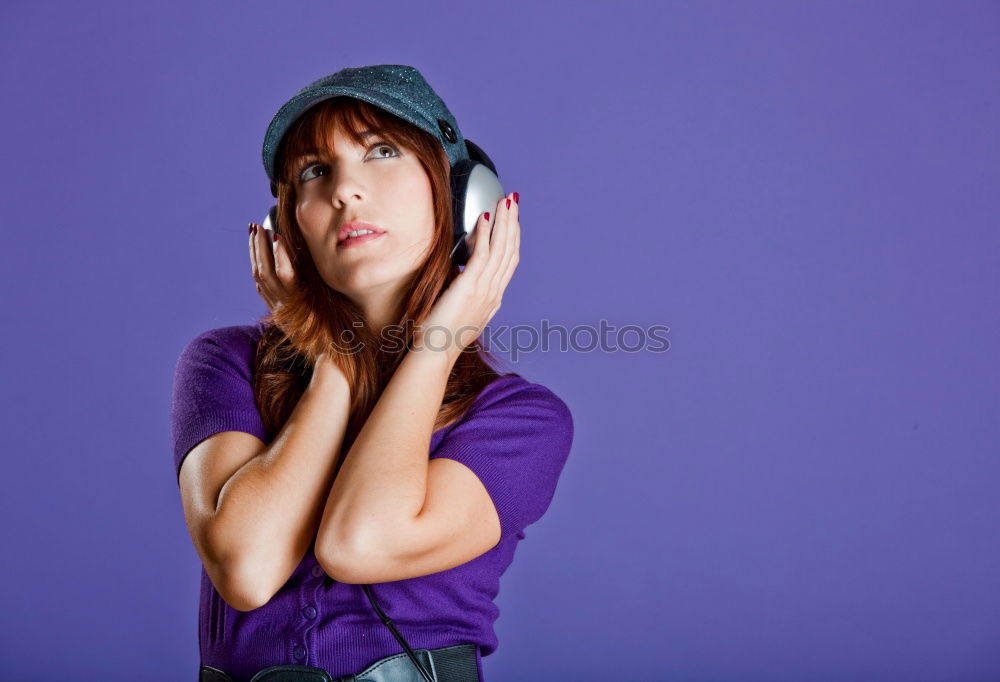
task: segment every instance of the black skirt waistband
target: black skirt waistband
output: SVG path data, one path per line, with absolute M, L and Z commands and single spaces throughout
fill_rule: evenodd
M 303 665 L 277 665 L 262 669 L 251 678 L 250 682 L 426 682 L 406 652 L 379 659 L 359 673 L 333 678 L 325 669 Z M 479 682 L 477 660 L 477 646 L 473 644 L 463 644 L 433 649 L 413 649 L 414 653 L 435 682 Z M 199 682 L 234 682 L 233 678 L 222 670 L 201 664 Z

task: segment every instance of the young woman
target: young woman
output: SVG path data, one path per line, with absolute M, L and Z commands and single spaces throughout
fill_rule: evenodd
M 183 350 L 176 369 L 172 411 L 174 459 L 186 522 L 203 566 L 199 621 L 200 680 L 355 680 L 461 682 L 484 679 L 481 658 L 496 650 L 494 597 L 526 527 L 540 519 L 548 507 L 571 446 L 574 425 L 566 404 L 549 389 L 511 372 L 501 374 L 478 338 L 497 310 L 520 257 L 519 195 L 513 192 L 479 217 L 462 271 L 455 259 L 452 171 L 469 153 L 454 118 L 416 69 L 396 64 L 341 70 L 304 88 L 278 111 L 265 136 L 264 164 L 277 199 L 277 240 L 252 223 L 248 242 L 253 276 L 270 313 L 256 323 L 204 331 Z

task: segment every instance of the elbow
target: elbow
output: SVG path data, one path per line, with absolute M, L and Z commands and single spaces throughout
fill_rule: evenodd
M 246 576 L 236 580 L 232 580 L 226 585 L 227 589 L 225 595 L 220 591 L 220 596 L 234 609 L 245 612 L 255 610 L 267 604 L 274 595 L 275 591 L 269 589 Z
M 316 552 L 316 557 L 317 561 L 327 575 L 331 577 L 335 581 L 347 584 L 359 584 L 351 582 L 353 577 L 350 574 L 350 567 L 352 563 L 343 553 L 333 549 L 327 544 L 322 550 L 317 545 Z
M 274 595 L 275 591 L 262 584 L 259 578 L 261 571 L 246 570 L 244 562 L 231 562 L 224 564 L 217 564 L 212 568 L 206 567 L 206 571 L 220 597 L 231 607 L 237 611 L 246 612 L 260 608 L 269 602 Z
M 365 525 L 357 524 L 347 530 L 321 524 L 316 537 L 315 554 L 317 561 L 327 574 L 336 581 L 347 584 L 365 584 L 384 581 L 379 577 L 384 575 L 386 566 L 391 566 L 395 560 L 386 548 L 399 547 L 398 537 L 407 537 L 407 533 L 396 523 L 390 526 L 369 523 Z
M 245 546 L 239 552 L 233 547 L 221 544 L 217 534 L 208 536 L 205 546 L 206 551 L 203 555 L 203 562 L 213 585 L 224 601 L 233 608 L 243 612 L 255 610 L 268 603 L 276 591 L 264 579 L 269 573 L 261 563 L 248 553 Z
M 229 587 L 224 594 L 220 589 L 219 593 L 222 598 L 229 606 L 238 611 L 247 612 L 255 610 L 267 603 L 270 599 L 260 599 L 258 595 L 254 595 L 248 591 L 237 589 L 233 587 Z
M 327 574 L 336 581 L 347 584 L 366 584 L 363 558 L 366 554 L 358 549 L 358 545 L 356 541 L 339 540 L 331 538 L 325 538 L 321 544 L 318 539 L 315 551 L 317 561 Z

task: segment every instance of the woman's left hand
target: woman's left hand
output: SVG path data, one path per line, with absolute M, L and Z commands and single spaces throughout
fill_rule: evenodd
M 456 360 L 462 351 L 478 338 L 489 321 L 500 308 L 503 294 L 519 261 L 520 228 L 517 193 L 512 193 L 498 201 L 495 211 L 486 219 L 486 213 L 481 215 L 472 237 L 472 252 L 463 271 L 455 278 L 435 303 L 428 316 L 414 331 L 413 344 L 414 351 L 444 352 L 451 361 Z

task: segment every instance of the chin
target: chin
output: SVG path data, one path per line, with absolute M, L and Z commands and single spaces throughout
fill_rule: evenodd
M 399 281 L 402 276 L 397 272 L 390 272 L 388 267 L 380 267 L 375 262 L 366 264 L 359 264 L 350 268 L 348 272 L 340 271 L 336 277 L 324 277 L 324 280 L 330 288 L 349 296 L 360 294 L 375 289 L 381 288 Z
M 319 273 L 330 288 L 352 297 L 367 291 L 394 286 L 413 277 L 425 263 L 420 261 L 415 262 L 410 258 L 393 257 L 386 254 L 383 258 L 372 254 L 368 257 L 354 259 L 353 256 L 344 259 L 334 258 L 326 263 L 328 271 Z

